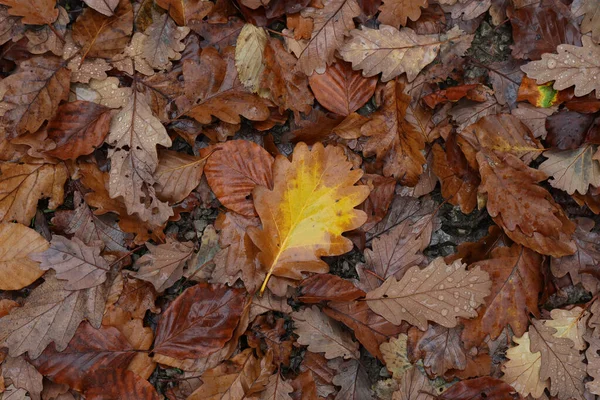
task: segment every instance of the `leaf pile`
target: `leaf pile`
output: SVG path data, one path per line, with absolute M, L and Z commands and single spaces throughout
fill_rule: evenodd
M 600 18 L 600 0 L 0 0 L 0 399 L 279 400 L 589 399 L 600 395 L 600 226 Z

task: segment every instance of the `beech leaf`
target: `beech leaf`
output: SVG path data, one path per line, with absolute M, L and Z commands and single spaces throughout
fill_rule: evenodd
M 433 321 L 443 326 L 450 328 L 457 325 L 457 317 L 472 318 L 477 316 L 476 308 L 483 303 L 484 298 L 489 294 L 491 285 L 488 274 L 477 267 L 468 271 L 462 263 L 458 260 L 449 265 L 445 264 L 442 258 L 437 258 L 423 270 L 415 266 L 407 270 L 402 279 L 398 281 L 393 277 L 388 278 L 380 287 L 367 293 L 366 297 L 368 306 L 375 312 L 398 326 L 404 321 L 416 326 L 423 331 L 427 329 L 427 320 Z

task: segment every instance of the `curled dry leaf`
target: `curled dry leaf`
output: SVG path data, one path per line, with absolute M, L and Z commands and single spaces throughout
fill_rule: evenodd
M 106 300 L 106 284 L 87 289 L 78 291 L 65 290 L 65 281 L 60 281 L 51 274 L 47 274 L 45 282 L 32 291 L 23 307 L 13 309 L 10 314 L 0 319 L 0 342 L 9 348 L 10 355 L 14 357 L 27 352 L 32 359 L 37 358 L 51 342 L 55 342 L 56 350 L 61 351 L 65 349 L 82 320 L 87 319 L 93 327 L 99 327 L 101 322 Z
M 554 80 L 554 89 L 558 90 L 562 90 L 575 85 L 574 92 L 575 96 L 584 96 L 594 90 L 596 91 L 596 97 L 600 98 L 600 59 L 600 45 L 594 44 L 591 38 L 583 35 L 582 39 L 583 47 L 574 46 L 567 44 L 560 44 L 557 48 L 558 54 L 551 54 L 547 53 L 542 55 L 542 59 L 538 61 L 533 61 L 523 66 L 522 69 L 530 78 L 536 79 L 538 83 L 542 84 Z
M 2 116 L 0 123 L 10 138 L 29 133 L 35 133 L 46 120 L 50 119 L 56 112 L 60 101 L 67 100 L 69 95 L 70 71 L 65 67 L 66 63 L 61 58 L 50 56 L 36 56 L 21 62 L 15 72 L 2 81 L 2 89 L 0 93 L 4 93 L 1 105 L 6 111 Z
M 310 17 L 313 21 L 313 30 L 310 38 L 302 49 L 298 55 L 297 68 L 309 76 L 314 72 L 321 73 L 325 72 L 326 66 L 333 62 L 335 51 L 339 49 L 349 31 L 355 27 L 353 19 L 361 14 L 360 5 L 354 0 L 325 0 L 323 8 L 315 8 L 311 7 L 304 9 L 301 13 L 302 17 Z
M 0 223 L 0 290 L 18 290 L 30 284 L 43 275 L 44 271 L 39 267 L 39 263 L 34 261 L 28 257 L 31 254 L 42 251 L 48 248 L 48 242 L 36 231 L 18 223 Z
M 136 261 L 136 265 L 139 269 L 132 276 L 139 279 L 147 281 L 153 284 L 157 292 L 161 293 L 170 287 L 182 277 L 184 268 L 187 262 L 192 256 L 194 249 L 194 244 L 191 242 L 184 242 L 170 241 L 167 243 L 156 246 L 149 243 L 146 244 L 149 252 Z
M 171 203 L 178 203 L 184 200 L 200 183 L 203 173 L 206 157 L 199 157 L 169 150 L 159 150 L 158 157 L 159 161 L 154 174 L 156 194 L 161 201 L 167 201 Z
M 310 86 L 317 100 L 322 105 L 329 110 L 339 115 L 348 116 L 361 107 L 374 95 L 377 78 L 364 78 L 360 72 L 353 71 L 351 65 L 343 61 L 339 60 L 327 67 L 323 74 L 314 74 L 309 78 Z
M 328 317 L 324 314 L 315 306 L 311 308 L 306 308 L 301 311 L 292 313 L 295 327 L 295 332 L 299 337 L 297 341 L 302 345 L 307 345 L 309 351 L 323 353 L 327 359 L 332 359 L 338 357 L 359 359 L 358 343 L 354 342 L 348 332 L 344 331 L 336 321 Z
M 449 328 L 457 326 L 457 317 L 472 318 L 477 316 L 476 308 L 484 302 L 484 298 L 489 294 L 491 285 L 488 274 L 477 267 L 467 271 L 464 264 L 457 260 L 448 266 L 441 257 L 436 259 L 424 269 L 414 266 L 407 271 L 399 282 L 393 277 L 388 278 L 380 287 L 367 293 L 366 297 L 368 306 L 374 311 L 396 325 L 400 325 L 404 321 L 416 326 L 423 331 L 427 329 L 427 320 L 432 321 Z
M 14 220 L 23 224 L 29 224 L 36 213 L 37 204 L 40 199 L 49 198 L 48 209 L 55 209 L 62 204 L 64 197 L 64 184 L 67 178 L 67 170 L 64 164 L 22 163 L 16 163 L 0 162 L 0 221 L 9 221 Z
M 577 149 L 560 151 L 561 150 L 551 150 L 543 153 L 548 159 L 537 168 L 553 178 L 548 181 L 553 187 L 564 190 L 571 195 L 577 192 L 583 196 L 587 193 L 590 185 L 597 187 L 600 186 L 600 164 L 595 156 L 598 147 L 591 144 L 586 144 Z
M 208 183 L 218 199 L 226 207 L 235 212 L 247 217 L 251 217 L 256 215 L 252 201 L 249 197 L 256 186 L 262 186 L 268 189 L 273 189 L 273 174 L 272 170 L 273 158 L 264 148 L 252 142 L 245 140 L 232 140 L 218 146 L 208 156 L 204 169 Z
M 240 320 L 245 303 L 245 293 L 244 289 L 229 288 L 223 285 L 213 285 L 205 283 L 201 283 L 185 290 L 183 294 L 170 304 L 169 308 L 163 312 L 158 324 L 154 349 L 155 353 L 179 359 L 196 359 L 207 356 L 220 350 L 232 336 Z
M 561 207 L 555 202 L 547 190 L 536 183 L 546 179 L 546 174 L 540 171 L 529 168 L 519 159 L 515 156 L 507 153 L 501 159 L 490 152 L 478 152 L 477 158 L 482 178 L 482 183 L 478 191 L 487 194 L 487 210 L 497 224 L 502 227 L 507 235 L 513 240 L 542 254 L 552 255 L 556 257 L 573 254 L 575 250 L 574 244 L 571 240 L 571 235 L 575 229 L 575 224 L 569 221 Z
M 260 250 L 258 257 L 267 274 L 260 291 L 265 290 L 271 276 L 283 277 L 296 280 L 301 279 L 303 271 L 324 273 L 328 270 L 328 265 L 319 257 L 347 253 L 352 247 L 352 242 L 340 234 L 346 231 L 355 229 L 362 225 L 366 219 L 364 212 L 353 209 L 368 197 L 369 189 L 365 186 L 354 186 L 363 173 L 359 170 L 351 170 L 351 166 L 340 148 L 331 146 L 324 148 L 322 144 L 316 143 L 310 151 L 304 143 L 298 143 L 294 150 L 292 161 L 282 156 L 278 156 L 273 167 L 274 182 L 272 191 L 263 186 L 256 186 L 253 192 L 254 204 L 262 224 L 262 229 L 251 227 L 247 233 Z
M 418 183 L 418 179 L 423 171 L 423 165 L 426 161 L 422 153 L 425 145 L 425 139 L 415 127 L 405 119 L 411 97 L 404 92 L 404 85 L 396 81 L 392 81 L 387 83 L 383 92 L 383 102 L 381 110 L 374 114 L 371 120 L 361 127 L 361 133 L 369 138 L 363 149 L 363 153 L 366 157 L 374 155 L 384 163 L 383 172 L 385 176 L 393 176 L 398 179 L 402 185 L 414 186 Z
M 75 237 L 71 240 L 59 235 L 54 235 L 49 248 L 40 253 L 29 255 L 32 260 L 40 262 L 40 268 L 45 270 L 52 269 L 56 271 L 55 278 L 68 281 L 64 284 L 64 288 L 68 290 L 81 290 L 95 287 L 104 283 L 107 278 L 106 274 L 110 271 L 110 265 L 100 254 L 101 249 L 95 242 L 93 247 L 85 245 L 81 240 Z

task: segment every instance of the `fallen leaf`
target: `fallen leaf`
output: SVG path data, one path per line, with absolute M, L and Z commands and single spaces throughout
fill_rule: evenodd
M 417 348 L 420 353 L 420 359 L 422 356 L 424 367 L 434 375 L 443 375 L 449 370 L 453 369 L 464 370 L 467 365 L 467 358 L 461 342 L 461 329 L 457 328 L 447 328 L 440 325 L 432 325 L 420 338 L 416 344 Z
M 407 342 L 408 338 L 406 334 L 402 333 L 396 338 L 391 338 L 388 342 L 380 344 L 380 350 L 384 360 L 385 360 L 387 370 L 391 373 L 393 378 L 397 380 L 401 380 L 405 372 L 413 367 L 408 357 Z
M 167 16 L 167 13 L 154 20 L 152 24 L 146 29 L 144 33 L 147 37 L 143 45 L 142 56 L 154 69 L 165 70 L 171 66 L 171 60 L 178 60 L 182 57 L 180 53 L 185 49 L 185 44 L 181 42 L 191 30 L 187 27 L 180 27 L 176 26 L 172 19 Z
M 435 391 L 434 387 L 426 376 L 417 368 L 411 368 L 404 373 L 401 380 L 402 384 L 398 390 L 392 395 L 392 400 L 431 400 L 435 399 L 432 395 Z
M 158 293 L 162 293 L 178 281 L 183 275 L 184 266 L 193 255 L 194 247 L 193 242 L 185 242 L 169 241 L 165 244 L 161 244 L 157 246 L 147 243 L 146 246 L 150 252 L 137 259 L 135 266 L 139 268 L 132 276 L 138 279 L 144 280 L 152 283 Z
M 598 80 L 593 78 L 600 74 L 600 66 L 597 61 L 600 57 L 600 45 L 594 44 L 589 36 L 582 36 L 583 47 L 566 44 L 560 44 L 557 48 L 557 54 L 542 53 L 542 59 L 538 61 L 533 61 L 523 66 L 522 69 L 530 78 L 536 79 L 539 85 L 554 80 L 554 89 L 558 90 L 562 90 L 575 85 L 574 92 L 575 96 L 584 96 L 595 90 L 597 98 L 600 98 L 600 84 Z
M 346 360 L 338 367 L 338 372 L 333 379 L 333 384 L 342 387 L 334 399 L 338 400 L 370 400 L 375 398 L 373 392 L 370 387 L 370 383 L 365 369 L 358 360 Z
M 158 324 L 154 348 L 154 353 L 179 359 L 195 359 L 207 356 L 221 349 L 232 336 L 241 316 L 245 302 L 243 289 L 229 288 L 223 285 L 213 285 L 205 283 L 201 283 L 185 290 L 183 294 L 170 304 L 169 308 L 163 312 Z
M 105 137 L 108 133 L 110 124 L 111 117 L 109 108 L 95 103 L 83 101 L 76 101 L 63 104 L 59 107 L 55 116 L 49 122 L 46 128 L 48 133 L 48 137 L 56 143 L 56 148 L 45 152 L 48 155 L 64 160 L 70 159 L 75 160 L 80 156 L 89 154 L 102 145 Z
M 44 274 L 44 271 L 39 267 L 39 263 L 32 260 L 28 256 L 39 251 L 43 251 L 48 248 L 48 242 L 37 232 L 19 223 L 0 223 L 0 290 L 19 290 L 32 283 Z
M 275 373 L 270 377 L 265 389 L 261 394 L 260 400 L 293 400 L 290 396 L 294 389 L 293 388 L 288 381 L 283 380 L 280 373 Z
M 68 281 L 64 284 L 64 288 L 68 290 L 82 290 L 92 288 L 102 284 L 106 281 L 110 266 L 108 262 L 100 255 L 100 248 L 96 246 L 92 247 L 86 245 L 79 239 L 75 237 L 71 240 L 59 235 L 54 235 L 49 248 L 40 253 L 30 255 L 30 259 L 40 263 L 40 268 L 44 270 L 54 269 L 56 273 L 56 279 Z
M 467 126 L 477 122 L 481 118 L 487 116 L 501 113 L 502 107 L 493 96 L 489 95 L 487 100 L 484 102 L 475 102 L 463 99 L 464 100 L 459 101 L 458 105 L 452 108 L 449 113 L 452 118 L 458 125 L 456 129 L 460 134 Z
M 156 4 L 160 7 L 168 11 L 170 16 L 178 25 L 185 26 L 193 26 L 192 23 L 202 21 L 207 14 L 213 9 L 214 3 L 207 0 L 156 0 Z M 204 37 L 205 35 L 200 34 Z
M 328 316 L 343 323 L 353 331 L 356 338 L 371 354 L 381 360 L 385 359 L 379 346 L 401 332 L 401 328 L 391 323 L 371 310 L 364 301 L 355 301 L 351 302 L 329 302 L 327 306 L 323 308 L 323 312 Z
M 583 361 L 583 355 L 580 355 L 578 350 L 573 347 L 574 343 L 569 339 L 555 337 L 556 329 L 545 325 L 542 321 L 534 319 L 529 329 L 529 333 L 531 340 L 531 352 L 541 352 L 541 360 L 540 379 L 544 381 L 548 379 L 551 381 L 550 386 L 550 394 L 563 399 L 573 398 L 580 399 L 584 399 L 584 379 L 586 375 L 586 367 Z
M 531 131 L 535 138 L 545 139 L 547 134 L 546 125 L 547 118 L 553 114 L 559 109 L 556 106 L 548 108 L 538 108 L 526 103 L 521 103 L 515 108 L 510 113 L 520 119 Z
M 112 16 L 116 8 L 119 3 L 119 0 L 83 0 L 87 5 L 100 13 L 108 16 Z
M 97 371 L 86 379 L 84 394 L 86 399 L 93 400 L 102 400 L 108 398 L 127 400 L 157 400 L 161 399 L 155 388 L 147 381 L 131 371 L 119 369 L 115 369 L 111 368 L 103 369 Z
M 300 294 L 298 300 L 308 304 L 318 303 L 322 301 L 331 301 L 350 302 L 364 296 L 365 292 L 357 288 L 353 283 L 338 276 L 329 274 L 316 274 L 300 282 Z
M 551 150 L 543 153 L 548 159 L 541 164 L 537 169 L 552 177 L 549 181 L 550 185 L 554 187 L 565 191 L 570 194 L 574 194 L 576 191 L 583 195 L 587 193 L 590 185 L 597 187 L 600 186 L 600 165 L 598 161 L 594 156 L 597 150 L 596 146 L 588 144 L 574 150 Z
M 55 209 L 62 204 L 64 197 L 64 184 L 67 178 L 67 170 L 64 164 L 14 163 L 0 162 L 0 221 L 9 221 L 14 220 L 23 224 L 29 224 L 36 213 L 38 201 L 44 198 L 49 198 L 48 209 Z
M 497 224 L 502 227 L 507 235 L 513 240 L 542 254 L 552 255 L 556 257 L 572 254 L 575 250 L 574 244 L 570 239 L 571 235 L 575 229 L 575 224 L 569 221 L 561 207 L 556 204 L 546 189 L 541 187 L 537 183 L 546 179 L 546 174 L 528 167 L 514 155 L 506 153 L 501 159 L 490 153 L 479 152 L 477 156 L 482 180 L 479 190 L 481 194 L 487 193 L 487 210 Z
M 383 92 L 383 100 L 382 109 L 373 115 L 371 120 L 361 127 L 361 133 L 369 138 L 363 149 L 363 154 L 367 156 L 376 155 L 378 160 L 384 161 L 383 172 L 385 176 L 393 176 L 399 179 L 401 184 L 409 186 L 416 185 L 419 177 L 423 171 L 423 165 L 426 161 L 422 153 L 425 145 L 425 140 L 412 124 L 408 123 L 405 118 L 410 98 L 404 91 L 404 85 L 395 81 L 387 83 Z
M 413 81 L 420 71 L 435 59 L 443 42 L 438 35 L 417 35 L 411 28 L 403 28 L 399 30 L 389 25 L 380 25 L 379 29 L 372 29 L 365 26 L 350 31 L 351 38 L 338 50 L 345 61 L 351 62 L 354 70 L 363 69 L 363 76 L 369 77 L 382 73 L 381 81 L 386 82 L 406 72 L 408 81 Z
M 184 200 L 200 183 L 203 173 L 206 157 L 199 157 L 169 150 L 159 150 L 158 155 L 158 164 L 154 173 L 156 194 L 159 200 L 174 203 L 178 203 Z
M 416 22 L 421 16 L 421 8 L 427 8 L 428 4 L 426 0 L 385 0 L 379 9 L 381 11 L 378 18 L 380 22 L 387 25 L 396 26 L 401 25 L 406 27 L 408 19 Z
M 82 60 L 88 57 L 110 58 L 117 55 L 122 52 L 129 43 L 133 28 L 133 11 L 131 3 L 126 0 L 120 0 L 118 5 L 113 15 L 109 16 L 104 15 L 92 9 L 85 9 L 77 19 L 73 25 L 73 39 L 82 49 Z
M 454 2 L 450 5 L 446 5 L 442 4 L 442 8 L 447 12 L 450 12 L 452 17 L 456 19 L 459 18 L 466 21 L 471 20 L 476 18 L 487 11 L 491 4 L 491 0 L 485 0 L 481 1 L 477 0 L 461 0 L 458 2 Z
M 268 107 L 270 102 L 248 92 L 239 80 L 235 66 L 234 49 L 230 47 L 223 50 L 221 54 L 215 49 L 210 47 L 202 50 L 199 62 L 184 59 L 183 66 L 183 72 L 188 100 L 194 102 L 185 114 L 204 124 L 211 123 L 213 114 L 216 118 L 228 123 L 237 124 L 241 122 L 240 115 L 252 121 L 261 121 L 267 119 L 270 114 Z
M 0 28 L 0 44 L 4 44 L 11 40 L 16 41 L 22 38 L 23 34 L 25 31 L 25 26 L 21 23 L 21 18 L 11 15 L 8 10 L 8 7 L 2 6 L 0 9 L 0 21 L 2 28 Z
M 311 308 L 306 308 L 301 311 L 292 313 L 295 327 L 295 333 L 299 336 L 297 342 L 302 345 L 307 345 L 309 351 L 323 353 L 327 359 L 332 359 L 338 357 L 359 359 L 358 343 L 354 342 L 348 332 L 342 330 L 338 323 L 319 311 L 318 307 L 314 306 Z
M 310 7 L 302 10 L 301 15 L 306 18 L 312 18 L 313 22 L 313 31 L 305 46 L 298 55 L 298 60 L 297 67 L 309 77 L 314 72 L 321 73 L 325 72 L 326 67 L 333 62 L 335 51 L 339 49 L 349 31 L 355 27 L 353 19 L 362 13 L 356 0 L 325 0 L 323 8 L 318 8 Z
M 541 354 L 539 351 L 532 352 L 530 348 L 531 346 L 529 332 L 525 332 L 522 337 L 513 336 L 513 341 L 518 345 L 508 349 L 506 353 L 508 360 L 502 367 L 504 374 L 502 380 L 508 383 L 518 392 L 525 397 L 530 394 L 535 398 L 541 397 L 545 389 L 550 387 L 550 381 L 547 379 L 542 380 L 540 376 L 540 371 L 542 363 Z
M 581 33 L 585 34 L 591 32 L 591 37 L 596 43 L 600 43 L 600 5 L 597 1 L 591 0 L 583 0 L 581 1 L 573 2 L 571 6 L 571 10 L 576 18 L 577 16 L 585 15 L 581 23 Z
M 494 91 L 494 95 L 498 101 L 499 104 L 508 104 L 512 109 L 518 100 L 517 97 L 521 81 L 524 75 L 520 68 L 522 64 L 513 60 L 506 61 L 496 62 L 489 65 L 489 70 L 488 74 L 490 82 Z
M 580 45 L 580 32 L 569 11 L 567 6 L 557 1 L 551 0 L 544 0 L 539 3 L 516 9 L 509 14 L 515 40 L 512 50 L 513 58 L 539 60 L 543 53 L 552 52 L 559 44 Z
M 55 1 L 51 0 L 34 0 L 23 2 L 19 0 L 0 0 L 0 3 L 9 7 L 8 11 L 10 15 L 22 17 L 22 23 L 34 25 L 45 25 L 53 23 L 57 19 L 59 12 L 55 7 L 56 5 Z
M 226 207 L 235 212 L 247 217 L 251 217 L 256 215 L 252 201 L 249 197 L 255 187 L 261 186 L 271 190 L 273 186 L 273 174 L 272 170 L 273 158 L 264 148 L 252 142 L 244 140 L 232 140 L 216 147 L 214 152 L 208 156 L 204 169 L 208 183 L 218 199 Z
M 110 131 L 105 141 L 111 146 L 108 152 L 108 156 L 111 160 L 110 178 L 108 182 L 108 188 L 111 199 L 122 198 L 129 215 L 136 213 L 141 220 L 150 222 L 155 225 L 162 225 L 174 213 L 167 203 L 162 202 L 157 198 L 153 187 L 155 180 L 153 175 L 159 163 L 156 145 L 162 145 L 166 147 L 171 146 L 171 141 L 163 125 L 152 113 L 144 96 L 134 90 L 127 104 L 112 120 Z
M 272 275 L 297 280 L 303 278 L 300 271 L 315 272 L 327 272 L 328 266 L 319 257 L 326 255 L 338 255 L 349 251 L 352 247 L 351 241 L 340 234 L 346 231 L 354 229 L 365 223 L 366 214 L 353 208 L 362 202 L 368 195 L 369 189 L 364 186 L 354 186 L 362 174 L 360 170 L 351 170 L 351 165 L 338 147 L 329 146 L 325 149 L 321 143 L 316 143 L 310 151 L 304 143 L 298 143 L 295 148 L 292 162 L 281 156 L 277 157 L 273 166 L 274 183 L 272 192 L 263 186 L 256 186 L 253 191 L 254 204 L 262 223 L 262 229 L 250 227 L 248 234 L 260 250 L 258 257 L 267 274 L 261 289 L 262 294 Z M 291 210 L 301 210 L 293 214 Z
M 477 314 L 475 310 L 489 293 L 491 283 L 487 273 L 476 267 L 466 272 L 465 267 L 459 260 L 447 266 L 441 258 L 437 258 L 423 270 L 416 266 L 407 270 L 402 279 L 398 281 L 393 277 L 388 278 L 380 287 L 367 293 L 366 297 L 368 306 L 374 311 L 396 325 L 401 324 L 404 320 L 424 331 L 427 327 L 427 321 L 430 320 L 449 328 L 457 325 L 456 317 L 474 318 Z
M 3 93 L 2 106 L 7 111 L 1 116 L 0 123 L 10 138 L 28 133 L 35 133 L 45 121 L 53 117 L 61 100 L 67 100 L 69 94 L 70 76 L 70 71 L 65 67 L 66 63 L 61 58 L 50 56 L 36 56 L 21 62 L 14 73 L 2 80 Z
M 361 107 L 374 95 L 377 79 L 373 78 L 364 78 L 360 72 L 353 71 L 351 65 L 340 60 L 327 67 L 323 74 L 314 74 L 309 78 L 310 86 L 317 100 L 322 105 L 329 110 L 339 115 L 348 116 Z
M 14 357 L 27 352 L 32 359 L 37 358 L 51 342 L 55 342 L 56 350 L 61 351 L 67 347 L 81 321 L 87 319 L 92 326 L 99 328 L 104 310 L 107 290 L 104 284 L 89 289 L 78 291 L 71 291 L 64 288 L 66 282 L 57 280 L 54 276 L 46 274 L 45 282 L 32 291 L 23 307 L 16 308 L 8 315 L 0 319 L 0 341 L 10 349 L 10 355 Z M 45 329 L 39 329 L 41 325 Z
M 568 338 L 573 342 L 574 348 L 581 351 L 585 350 L 587 346 L 583 338 L 587 328 L 586 324 L 591 314 L 586 310 L 579 307 L 575 307 L 570 310 L 554 309 L 550 311 L 551 320 L 545 320 L 544 325 L 554 328 L 557 331 L 552 334 L 555 338 Z
M 238 72 L 238 76 L 242 84 L 252 92 L 256 94 L 259 90 L 261 76 L 264 71 L 265 65 L 263 60 L 265 47 L 267 42 L 267 34 L 263 28 L 257 27 L 247 22 L 242 29 L 237 39 L 235 50 L 235 64 Z
M 458 382 L 443 393 L 440 397 L 441 400 L 467 400 L 484 399 L 497 400 L 510 399 L 514 398 L 515 389 L 506 383 L 500 380 L 486 376 L 479 378 Z
M 516 336 L 522 336 L 526 331 L 529 324 L 529 315 L 539 316 L 538 297 L 543 288 L 543 278 L 541 273 L 542 259 L 538 254 L 527 248 L 515 244 L 511 247 L 500 247 L 492 250 L 488 259 L 474 263 L 488 273 L 492 281 L 491 293 L 486 299 L 483 307 L 479 308 L 477 318 L 472 320 L 464 321 L 465 328 L 462 335 L 466 348 L 478 346 L 488 334 L 492 340 L 497 338 L 508 324 Z
M 76 390 L 82 390 L 87 377 L 97 371 L 106 368 L 125 369 L 136 354 L 136 350 L 132 347 L 123 334 L 117 329 L 113 327 L 102 326 L 98 329 L 93 328 L 89 323 L 82 323 L 64 351 L 57 351 L 54 346 L 50 346 L 36 359 L 32 361 L 36 368 L 43 374 L 59 384 L 66 384 Z

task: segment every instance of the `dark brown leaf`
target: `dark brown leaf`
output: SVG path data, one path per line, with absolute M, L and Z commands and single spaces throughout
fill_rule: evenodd
M 304 280 L 300 283 L 300 295 L 297 299 L 307 304 L 317 303 L 324 301 L 332 301 L 349 302 L 364 296 L 366 293 L 356 287 L 353 283 L 338 276 L 329 274 L 316 274 L 311 277 Z

